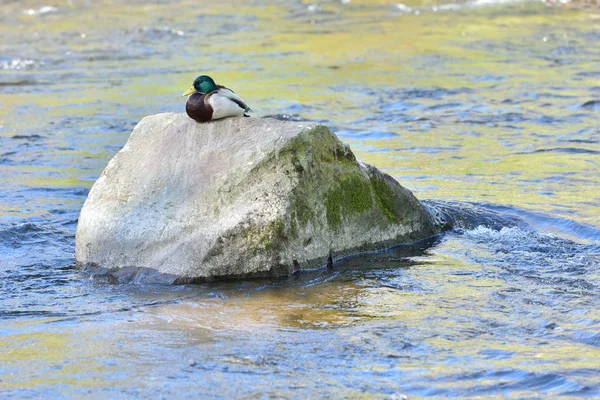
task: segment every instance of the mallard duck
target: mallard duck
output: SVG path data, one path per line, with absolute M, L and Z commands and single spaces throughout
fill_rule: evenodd
M 228 117 L 243 116 L 248 116 L 244 113 L 252 111 L 244 101 L 231 90 L 221 85 L 217 85 L 211 77 L 203 75 L 196 78 L 193 83 L 192 87 L 182 94 L 183 97 L 189 96 L 186 105 L 186 112 L 189 117 L 199 122 L 209 121 Z

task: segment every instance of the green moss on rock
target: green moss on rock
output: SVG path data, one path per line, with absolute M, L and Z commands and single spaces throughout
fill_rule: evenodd
M 305 196 L 298 196 L 295 201 L 295 210 L 297 219 L 302 226 L 306 226 L 309 220 L 311 220 L 314 216 L 314 211 L 310 206 Z
M 250 245 L 251 250 L 254 252 L 278 248 L 285 238 L 285 222 L 282 218 L 278 218 L 271 221 L 264 226 L 248 228 L 245 233 L 245 237 Z
M 364 174 L 350 149 L 340 141 L 327 127 L 319 125 L 304 131 L 287 142 L 274 156 L 276 160 L 265 161 L 264 166 L 272 169 L 273 164 L 291 174 L 296 175 L 299 181 L 293 192 L 293 198 L 285 221 L 270 224 L 254 236 L 255 250 L 267 249 L 277 245 L 277 240 L 286 230 L 290 238 L 297 238 L 309 223 L 315 226 L 326 225 L 330 230 L 339 231 L 347 219 L 369 212 L 368 218 L 373 218 L 373 222 L 381 225 L 387 222 L 398 223 L 399 219 L 394 208 L 395 193 L 383 177 L 370 177 Z M 263 167 L 257 166 L 256 171 Z
M 303 169 L 309 167 L 310 164 L 316 161 L 323 163 L 341 162 L 342 163 L 351 163 L 355 164 L 356 160 L 353 154 L 347 146 L 343 145 L 329 128 L 323 125 L 318 125 L 310 129 L 308 129 L 292 139 L 282 148 L 278 154 L 279 157 L 291 156 L 291 161 L 296 167 L 301 166 Z
M 370 186 L 365 179 L 359 175 L 351 175 L 341 179 L 338 187 L 327 194 L 326 199 L 327 220 L 328 226 L 334 229 L 339 229 L 343 217 L 347 217 L 364 212 L 372 208 L 373 204 Z
M 393 191 L 387 183 L 382 178 L 372 177 L 370 180 L 376 200 L 378 204 L 381 208 L 388 221 L 395 223 L 399 223 L 399 220 L 394 209 L 394 201 L 395 195 Z

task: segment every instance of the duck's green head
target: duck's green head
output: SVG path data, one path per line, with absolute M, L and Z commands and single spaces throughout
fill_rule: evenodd
M 187 96 L 193 93 L 198 92 L 207 94 L 218 89 L 217 85 L 212 78 L 206 75 L 201 75 L 194 80 L 192 87 L 182 94 L 182 96 Z

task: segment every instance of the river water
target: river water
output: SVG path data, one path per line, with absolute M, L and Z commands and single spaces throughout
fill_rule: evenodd
M 535 398 L 600 396 L 600 12 L 526 1 L 408 2 L 354 0 L 321 2 L 281 1 L 63 1 L 45 2 L 26 0 L 0 3 L 0 398 L 393 398 L 429 396 Z M 147 114 L 185 110 L 182 93 L 201 72 L 234 89 L 255 111 L 255 115 L 324 122 L 351 145 L 358 157 L 388 172 L 422 199 L 474 205 L 519 223 L 512 227 L 458 230 L 428 241 L 343 260 L 331 271 L 319 270 L 288 278 L 180 286 L 116 285 L 78 273 L 74 267 L 74 237 L 79 211 L 92 184 L 139 120 Z

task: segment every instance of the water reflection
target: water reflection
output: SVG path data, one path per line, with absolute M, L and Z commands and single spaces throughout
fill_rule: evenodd
M 388 252 L 352 258 L 338 263 L 333 271 L 325 269 L 282 279 L 169 287 L 71 283 L 71 289 L 79 285 L 79 294 L 97 301 L 67 317 L 41 317 L 0 322 L 5 351 L 2 364 L 19 372 L 29 388 L 38 378 L 48 383 L 53 378 L 69 383 L 68 393 L 94 389 L 106 395 L 121 393 L 106 381 L 144 393 L 165 389 L 194 393 L 215 390 L 226 396 L 251 396 L 275 386 L 287 397 L 300 390 L 307 394 L 314 390 L 333 396 L 354 396 L 360 389 L 377 396 L 401 393 L 419 396 L 473 393 L 484 396 L 508 388 L 512 397 L 532 397 L 539 391 L 556 394 L 595 394 L 594 373 L 598 359 L 597 320 L 590 308 L 598 296 L 597 251 L 547 235 L 535 235 L 513 228 L 496 231 L 482 228 L 459 235 L 446 236 L 432 249 L 423 251 L 422 246 L 398 248 Z M 28 370 L 32 359 L 43 360 L 48 369 Z M 546 271 L 532 271 L 544 256 L 551 264 Z M 23 384 L 11 378 L 3 380 L 10 389 Z M 564 258 L 555 258 L 551 249 L 559 247 Z M 564 262 L 575 257 L 587 257 L 587 261 Z M 496 256 L 498 252 L 511 255 L 504 261 Z M 130 384 L 141 376 L 150 376 L 136 384 Z M 563 277 L 560 281 L 549 279 L 553 274 Z M 580 276 L 585 276 L 588 283 L 582 287 Z

